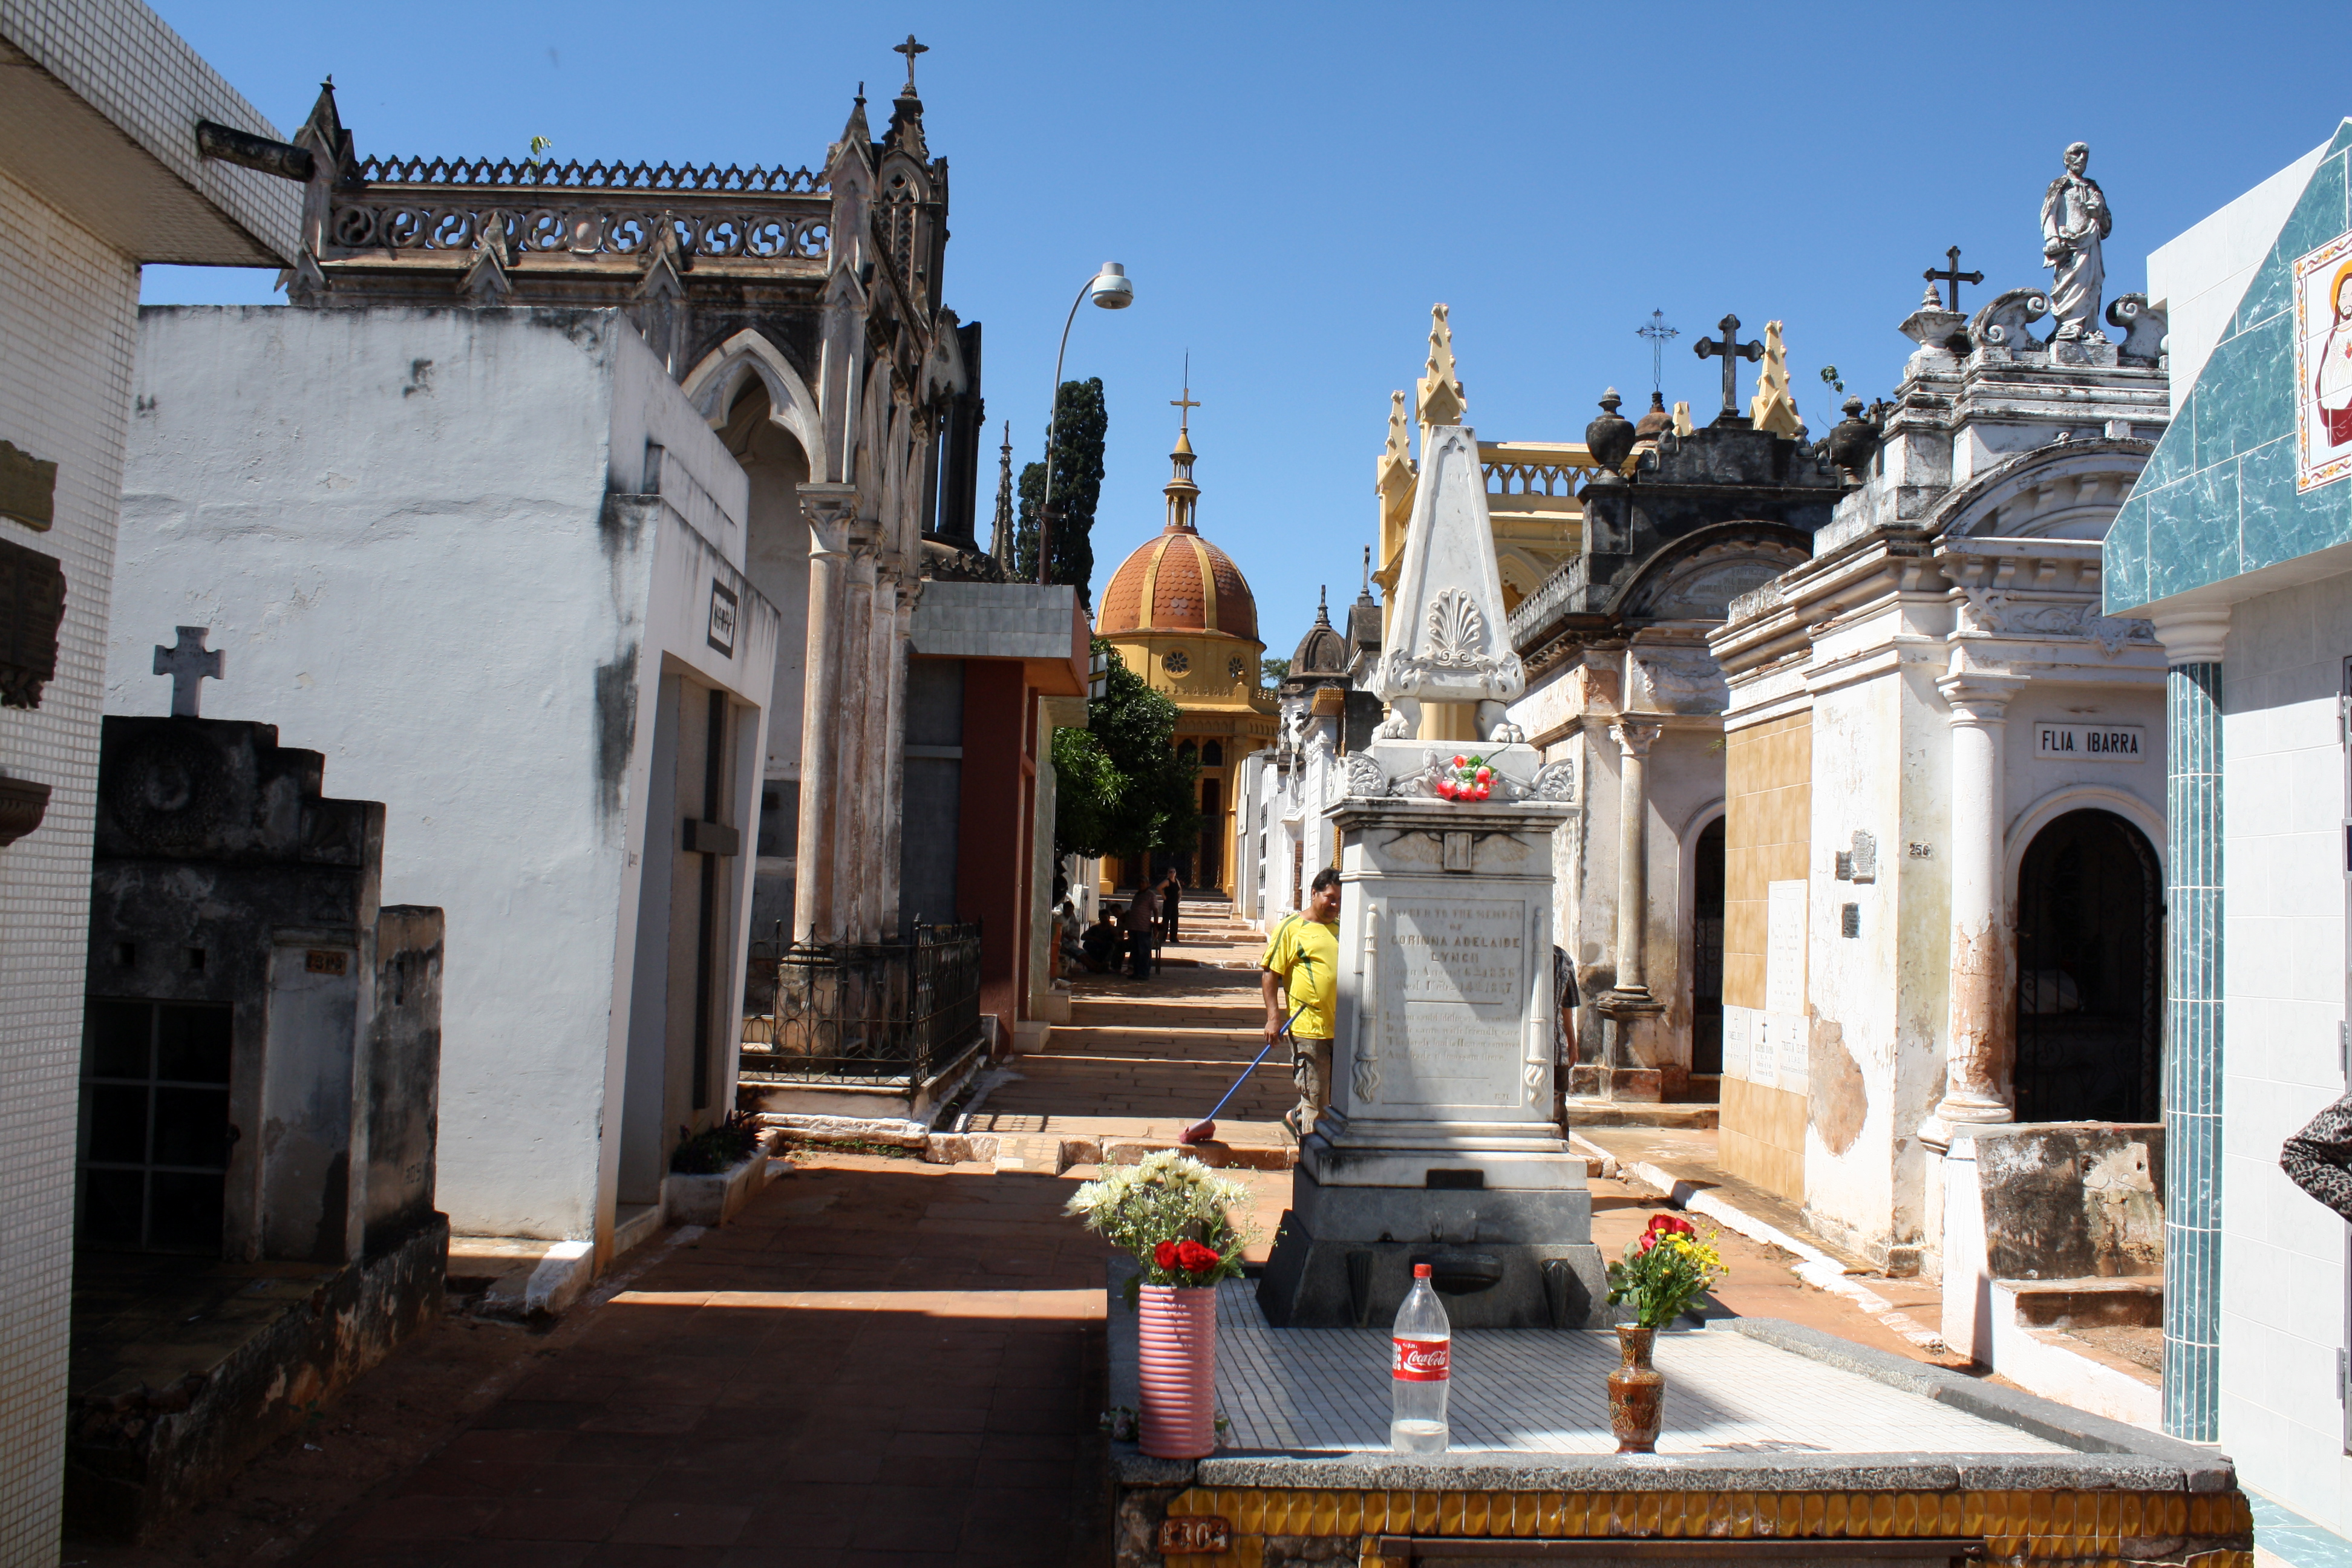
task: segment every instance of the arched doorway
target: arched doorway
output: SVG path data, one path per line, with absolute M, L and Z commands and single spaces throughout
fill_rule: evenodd
M 1720 1075 L 1722 1067 L 1724 919 L 1726 892 L 1725 818 L 1717 817 L 1703 829 L 1694 846 L 1693 883 L 1694 942 L 1691 1074 Z
M 2035 836 L 2020 866 L 2017 914 L 2015 1110 L 2020 1121 L 2092 1121 L 2148 1122 L 2160 1117 L 2159 1072 L 2161 875 L 2153 848 L 2136 826 L 2112 812 L 2083 808 L 2060 816 Z
M 1200 834 L 1200 851 L 1197 862 L 1198 877 L 1196 886 L 1203 889 L 1220 889 L 1223 885 L 1222 847 L 1224 824 L 1221 780 L 1210 777 L 1201 783 L 1201 809 L 1202 823 Z

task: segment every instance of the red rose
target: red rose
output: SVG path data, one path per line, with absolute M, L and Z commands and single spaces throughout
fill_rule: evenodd
M 1153 1256 L 1156 1266 L 1163 1271 L 1175 1271 L 1180 1266 L 1180 1247 L 1175 1241 L 1163 1241 L 1156 1245 Z
M 1175 1250 L 1178 1260 L 1185 1271 L 1194 1273 L 1204 1272 L 1216 1267 L 1221 1260 L 1218 1253 L 1196 1241 L 1187 1239 L 1179 1244 Z

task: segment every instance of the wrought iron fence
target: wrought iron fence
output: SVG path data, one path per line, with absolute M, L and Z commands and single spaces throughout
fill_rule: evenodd
M 974 923 L 916 926 L 911 942 L 866 943 L 790 943 L 782 937 L 752 943 L 752 980 L 747 990 L 740 1079 L 746 1084 L 846 1082 L 878 1086 L 904 1079 L 911 1093 L 979 1048 L 982 1040 L 980 1003 L 981 926 Z

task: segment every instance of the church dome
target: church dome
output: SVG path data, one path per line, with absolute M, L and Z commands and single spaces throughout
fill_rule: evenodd
M 1342 677 L 1347 673 L 1349 659 L 1347 641 L 1329 621 L 1327 602 L 1319 596 L 1317 620 L 1298 644 L 1287 671 L 1291 679 Z
M 1114 574 L 1103 595 L 1097 635 L 1158 632 L 1220 635 L 1258 642 L 1255 602 L 1245 578 L 1227 553 L 1200 535 L 1193 519 L 1199 491 L 1191 475 L 1194 456 L 1187 430 L 1181 430 L 1173 454 L 1174 474 L 1166 488 L 1170 516 L 1161 534 L 1135 550 Z

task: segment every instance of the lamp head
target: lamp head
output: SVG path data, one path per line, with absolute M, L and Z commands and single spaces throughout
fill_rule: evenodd
M 1133 302 L 1132 286 L 1120 264 L 1112 261 L 1105 263 L 1089 285 L 1093 303 L 1102 308 L 1115 310 L 1125 308 Z

